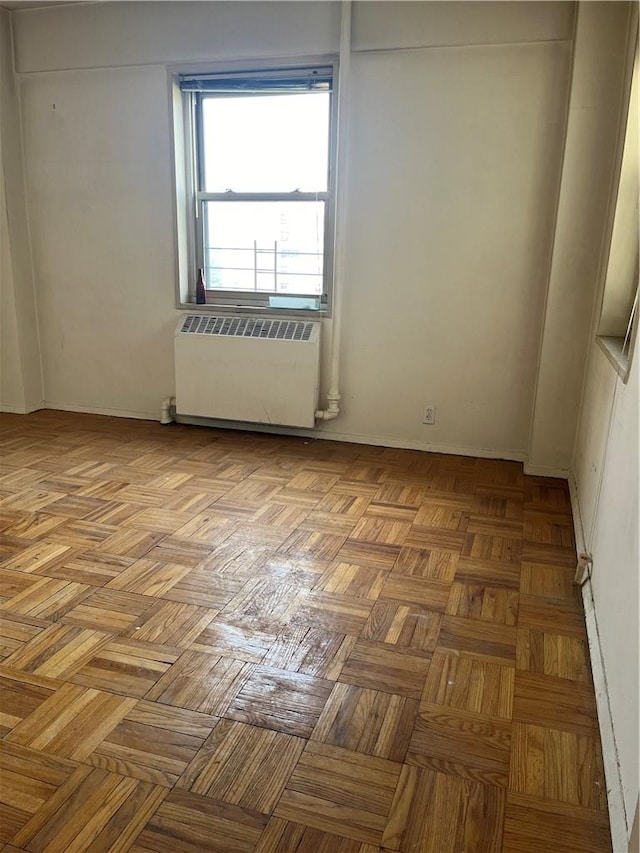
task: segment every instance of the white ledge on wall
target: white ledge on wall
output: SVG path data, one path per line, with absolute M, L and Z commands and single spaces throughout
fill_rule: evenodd
M 597 343 L 624 383 L 626 383 L 629 373 L 631 361 L 631 354 L 629 349 L 625 352 L 624 344 L 625 340 L 623 337 L 598 335 L 596 338 Z

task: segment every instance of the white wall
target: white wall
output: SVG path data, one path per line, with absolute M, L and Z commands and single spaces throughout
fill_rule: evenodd
M 596 343 L 591 348 L 574 461 L 578 498 L 587 548 L 593 557 L 592 591 L 602 657 L 608 688 L 609 701 L 619 760 L 628 827 L 630 833 L 639 790 L 639 748 L 638 731 L 639 707 L 638 608 L 640 561 L 638 534 L 639 505 L 638 500 L 639 443 L 638 352 L 635 353 L 628 384 L 623 383 Z
M 583 374 L 588 352 L 590 328 L 607 214 L 607 204 L 615 155 L 626 59 L 626 45 L 631 4 L 614 2 L 584 2 L 579 5 L 575 38 L 571 98 L 552 264 L 550 274 L 530 443 L 529 463 L 531 472 L 546 474 L 567 474 L 577 425 Z
M 43 395 L 33 274 L 29 245 L 29 237 L 25 193 L 19 106 L 14 78 L 10 14 L 0 8 L 0 171 L 0 337 L 0 408 L 19 412 L 30 411 L 42 405 Z
M 321 428 L 346 437 L 413 446 L 439 446 L 522 458 L 526 449 L 563 143 L 573 4 L 359 3 L 355 5 L 350 161 L 345 179 L 348 194 L 347 263 L 342 365 L 343 416 Z M 14 12 L 17 63 L 22 101 L 29 203 L 41 318 L 46 397 L 50 405 L 156 415 L 160 401 L 174 390 L 172 355 L 175 268 L 166 62 L 209 58 L 213 60 L 338 51 L 339 7 L 332 3 L 129 3 L 55 7 Z M 424 402 L 436 403 L 437 424 L 427 428 L 420 423 Z
M 594 268 L 600 272 L 590 279 L 595 289 L 585 375 L 570 474 L 574 481 L 577 513 L 584 535 L 584 546 L 593 559 L 591 580 L 585 584 L 588 624 L 596 624 L 590 636 L 609 793 L 615 852 L 626 849 L 625 840 L 630 837 L 639 794 L 639 666 L 638 643 L 640 555 L 638 535 L 639 505 L 639 424 L 640 420 L 638 350 L 634 356 L 626 385 L 593 337 L 598 327 L 608 248 L 600 240 Z M 615 147 L 606 192 L 608 203 L 596 211 L 604 224 L 615 206 L 617 174 L 615 159 L 620 155 L 628 104 L 624 97 L 616 100 L 617 113 L 609 130 L 621 132 Z M 591 25 L 591 50 L 599 52 L 603 9 L 594 4 L 581 5 L 578 20 Z M 630 72 L 638 17 L 629 29 L 632 36 L 625 50 L 624 27 L 618 36 L 618 50 L 609 58 L 622 60 L 623 68 L 618 72 L 621 82 Z M 613 7 L 605 15 L 611 22 L 620 11 Z M 618 92 L 629 97 L 629 89 L 619 83 Z
M 516 454 L 526 450 L 555 200 L 560 162 L 569 53 L 567 44 L 538 44 L 355 54 L 351 61 L 353 70 L 347 239 L 348 253 L 345 295 L 344 372 L 345 416 L 333 424 L 341 432 L 400 437 L 412 443 L 425 442 Z M 434 428 L 421 425 L 423 402 L 436 403 L 438 419 Z
M 14 286 L 6 206 L 3 170 L 0 168 L 0 409 L 7 411 L 23 412 L 25 408 L 24 388 L 21 367 L 14 293 Z

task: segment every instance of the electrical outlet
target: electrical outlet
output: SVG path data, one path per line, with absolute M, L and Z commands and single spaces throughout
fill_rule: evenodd
M 431 404 L 425 404 L 423 412 L 423 423 L 429 425 L 435 424 L 435 416 L 436 412 L 435 405 Z

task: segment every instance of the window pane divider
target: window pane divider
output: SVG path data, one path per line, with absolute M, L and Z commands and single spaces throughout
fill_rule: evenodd
M 288 192 L 270 192 L 262 193 L 230 192 L 214 193 L 202 191 L 198 193 L 198 201 L 232 202 L 238 201 L 327 201 L 328 197 L 328 192 L 302 192 L 298 191 Z

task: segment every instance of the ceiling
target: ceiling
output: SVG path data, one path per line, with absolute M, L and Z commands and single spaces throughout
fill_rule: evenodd
M 79 3 L 86 2 L 86 0 L 0 0 L 0 7 L 13 11 L 25 9 L 41 8 L 51 6 L 68 5 L 72 3 Z

